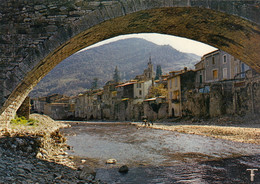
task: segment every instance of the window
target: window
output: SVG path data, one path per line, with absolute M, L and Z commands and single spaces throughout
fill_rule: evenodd
M 245 72 L 244 74 L 245 70 L 245 64 L 243 62 L 241 65 L 241 77 L 244 78 L 245 76 Z
M 179 86 L 178 85 L 178 81 L 176 76 L 175 81 L 175 87 Z
M 140 89 L 139 91 L 139 95 L 142 95 L 142 91 Z
M 179 91 L 177 90 L 175 91 L 174 92 L 174 99 L 179 99 Z
M 227 68 L 223 68 L 223 79 L 227 79 Z
M 223 57 L 223 63 L 225 64 L 227 61 L 227 56 L 225 54 Z
M 172 88 L 172 84 L 171 80 L 169 80 L 169 84 L 170 90 Z
M 213 70 L 213 79 L 218 79 L 218 71 L 217 70 Z
M 202 82 L 202 75 L 200 75 L 200 85 Z
M 212 60 L 212 65 L 215 65 L 215 57 L 213 55 Z

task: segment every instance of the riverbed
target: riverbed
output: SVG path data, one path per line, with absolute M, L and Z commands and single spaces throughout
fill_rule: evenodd
M 61 130 L 66 134 L 67 142 L 73 149 L 67 153 L 74 156 L 78 165 L 80 165 L 82 160 L 87 160 L 84 164 L 97 170 L 97 178 L 108 183 L 135 183 L 139 184 L 168 183 L 250 183 L 250 172 L 246 169 L 257 168 L 259 171 L 254 178 L 255 182 L 260 182 L 260 146 L 254 144 L 240 143 L 198 135 L 185 134 L 172 131 L 152 129 L 132 125 L 128 123 L 103 122 L 72 122 L 70 128 Z M 127 165 L 130 171 L 126 174 L 120 174 L 117 169 L 123 165 Z M 106 164 L 106 160 L 111 158 L 116 159 L 117 163 L 112 165 Z

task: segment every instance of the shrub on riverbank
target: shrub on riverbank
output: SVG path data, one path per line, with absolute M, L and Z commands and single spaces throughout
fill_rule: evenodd
M 16 125 L 31 126 L 38 126 L 39 122 L 38 120 L 32 119 L 28 119 L 28 120 L 24 117 L 23 116 L 21 117 L 16 116 L 14 120 L 13 118 L 10 123 L 12 124 L 10 125 Z

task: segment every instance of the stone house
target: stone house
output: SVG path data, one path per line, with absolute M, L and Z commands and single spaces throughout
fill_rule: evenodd
M 67 96 L 59 94 L 54 94 L 44 97 L 34 98 L 33 97 L 31 101 L 32 105 L 31 103 L 32 112 L 40 113 L 43 114 L 44 112 L 44 105 L 47 103 L 52 103 L 64 98 L 68 98 Z
M 117 95 L 116 86 L 119 84 L 112 81 L 108 81 L 103 88 L 103 93 L 101 107 L 101 115 L 102 119 L 111 119 L 111 121 L 114 117 L 114 107 L 117 100 Z
M 235 58 L 231 55 L 219 49 L 212 52 L 206 54 L 202 57 L 200 62 L 194 65 L 197 72 L 196 77 L 196 87 L 203 87 L 205 83 L 209 83 L 226 80 L 231 80 L 237 78 L 244 78 L 245 76 L 245 72 L 250 69 L 246 64 Z
M 134 84 L 138 82 L 136 81 L 129 81 L 131 82 L 127 82 L 116 86 L 117 94 L 117 98 L 120 99 L 129 98 L 133 99 L 134 97 Z
M 102 97 L 103 101 L 102 99 L 103 104 L 107 105 L 111 105 L 113 103 L 112 99 L 117 96 L 117 91 L 116 87 L 118 84 L 119 83 L 115 83 L 112 81 L 108 81 L 105 85 L 104 87 L 103 85 L 103 95 Z
M 148 94 L 149 90 L 149 89 L 152 85 L 152 80 L 148 80 L 146 81 L 139 81 L 136 83 L 134 83 L 134 98 L 139 99 L 140 99 L 144 100 Z
M 59 120 L 67 119 L 68 117 L 68 116 L 70 109 L 69 103 L 46 103 L 44 106 L 44 114 L 50 116 L 52 119 Z
M 178 117 L 182 116 L 182 104 L 186 101 L 184 93 L 195 88 L 195 78 L 196 72 L 191 70 L 187 70 L 187 68 L 184 68 L 184 70 L 170 72 L 170 75 L 167 80 L 168 82 L 168 109 L 169 117 Z
M 32 98 L 31 101 L 32 105 L 31 103 L 32 112 L 37 113 L 43 114 L 44 112 L 44 106 L 47 102 L 46 101 L 46 97 L 41 97 L 39 98 Z
M 150 57 L 148 62 L 147 67 L 144 71 L 142 75 L 137 75 L 134 80 L 131 81 L 117 86 L 118 90 L 118 97 L 125 98 L 138 99 L 140 99 L 136 101 L 141 101 L 145 99 L 149 91 L 149 88 L 153 85 L 154 81 L 155 74 L 153 69 L 153 65 L 151 61 L 151 57 Z
M 166 100 L 166 97 L 161 97 L 163 96 L 159 97 L 158 97 L 147 99 L 144 100 L 143 105 L 144 116 L 146 116 L 149 121 L 154 121 L 160 119 L 164 119 L 168 117 L 168 104 Z
M 76 97 L 75 104 L 75 118 L 79 118 L 81 119 L 85 118 L 85 99 L 87 94 L 85 92 L 84 94 L 80 94 Z
M 78 95 L 75 101 L 75 118 L 80 119 L 88 119 L 86 120 L 93 119 L 101 116 L 100 115 L 100 111 L 102 100 L 103 90 L 99 89 L 95 90 L 91 90 L 84 92 L 86 93 L 80 94 Z

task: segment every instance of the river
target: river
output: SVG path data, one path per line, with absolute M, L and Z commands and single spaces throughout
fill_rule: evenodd
M 101 180 L 107 183 L 128 184 L 149 184 L 192 183 L 197 184 L 226 183 L 260 183 L 260 149 L 260 145 L 240 143 L 196 135 L 178 133 L 177 132 L 136 127 L 127 123 L 122 123 L 108 122 L 104 123 L 100 122 L 93 122 L 89 123 L 85 122 L 73 122 L 71 128 L 62 129 L 67 138 L 67 143 L 74 149 L 67 152 L 75 157 L 75 161 L 79 164 L 82 159 L 86 160 L 85 164 L 96 169 L 97 173 L 96 177 Z M 122 174 L 118 172 L 118 168 L 123 165 L 127 165 L 130 171 L 126 174 Z M 255 171 L 254 182 L 250 182 L 250 172 L 246 169 L 257 168 L 259 171 Z M 117 162 L 116 165 L 106 164 L 106 159 L 116 158 Z

